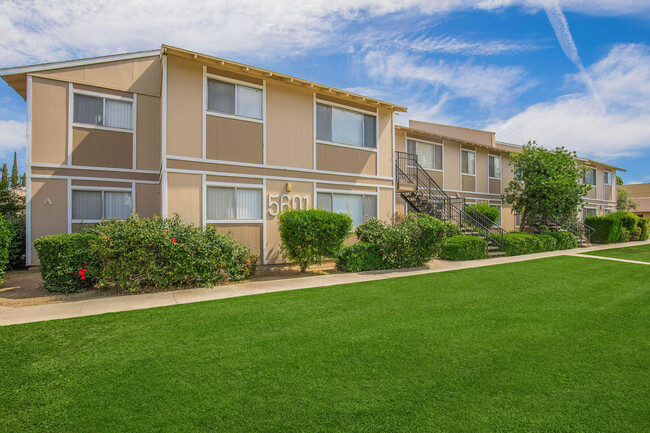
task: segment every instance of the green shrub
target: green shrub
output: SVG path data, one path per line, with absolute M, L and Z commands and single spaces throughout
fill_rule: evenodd
M 632 241 L 636 241 L 640 240 L 642 233 L 642 228 L 638 226 L 637 225 L 634 229 L 634 231 L 630 233 L 630 237 L 629 240 Z
M 66 293 L 83 291 L 89 289 L 96 283 L 100 273 L 100 262 L 96 254 L 91 252 L 91 242 L 95 240 L 96 236 L 90 233 L 67 233 L 41 237 L 34 241 L 34 246 L 37 251 L 40 264 L 39 269 L 44 282 L 44 286 L 47 290 Z
M 384 230 L 384 223 L 375 217 L 371 217 L 362 224 L 358 226 L 355 230 L 355 234 L 359 242 L 366 243 L 378 243 Z
M 407 217 L 401 220 L 385 226 L 377 242 L 384 260 L 390 268 L 396 268 L 422 266 L 439 253 L 442 242 L 445 236 L 445 225 L 439 220 L 429 215 L 421 213 L 409 213 Z
M 622 225 L 621 219 L 610 215 L 600 217 L 596 216 L 592 216 L 585 218 L 585 224 L 596 230 L 591 236 L 591 241 L 597 243 L 610 243 L 617 242 L 620 236 Z
M 622 242 L 627 242 L 630 240 L 631 234 L 626 227 L 622 227 L 617 242 L 621 243 Z
M 640 218 L 637 222 L 637 226 L 641 228 L 641 233 L 639 237 L 639 240 L 644 241 L 649 239 L 650 231 L 650 219 L 648 218 Z
M 248 248 L 211 226 L 205 228 L 197 227 L 182 222 L 179 216 L 168 219 L 157 217 L 142 219 L 134 215 L 125 220 L 112 219 L 102 222 L 86 230 L 94 236 L 91 241 L 92 252 L 101 262 L 100 284 L 114 284 L 119 288 L 134 291 L 144 287 L 169 288 L 184 286 L 210 286 L 220 282 L 246 279 L 255 273 L 256 257 L 251 254 Z
M 616 218 L 620 220 L 623 228 L 627 229 L 628 232 L 632 233 L 637 225 L 639 217 L 631 212 L 615 212 L 609 215 L 609 217 Z
M 507 256 L 512 256 L 543 252 L 542 243 L 538 237 L 528 233 L 513 232 L 504 235 L 505 251 Z
M 495 224 L 501 214 L 499 208 L 490 205 L 485 203 L 479 203 L 466 206 L 466 211 L 470 216 L 475 217 L 478 215 L 484 216 L 494 224 Z M 479 218 L 479 223 L 481 220 Z
M 575 236 L 571 233 L 567 231 L 561 231 L 557 232 L 545 232 L 544 234 L 551 236 L 555 239 L 556 243 L 555 250 L 563 250 L 572 249 L 577 247 L 577 240 Z
M 540 244 L 540 252 L 544 252 L 553 251 L 557 249 L 557 243 L 556 238 L 548 234 L 534 234 L 533 236 L 537 238 Z
M 459 226 L 451 222 L 446 221 L 442 221 L 445 229 L 445 236 L 446 238 L 450 238 L 454 236 L 457 236 L 462 235 L 462 231 Z
M 11 222 L 6 219 L 0 215 L 0 284 L 2 283 L 5 272 L 9 263 L 10 255 L 10 246 L 15 233 Z
M 294 210 L 290 209 L 283 212 L 278 216 L 279 229 L 283 252 L 289 260 L 299 265 L 302 273 L 309 265 L 321 263 L 324 258 L 337 258 L 343 246 L 343 242 L 350 234 L 353 224 L 351 217 L 347 215 L 320 209 Z
M 486 241 L 481 238 L 473 236 L 458 235 L 446 239 L 443 241 L 440 255 L 441 258 L 452 260 L 473 260 L 486 258 Z
M 21 212 L 3 216 L 13 225 L 14 235 L 9 246 L 9 269 L 20 269 L 25 268 L 25 255 L 26 245 L 25 241 L 26 227 L 25 222 L 26 224 L 25 214 Z
M 336 265 L 339 270 L 350 272 L 358 272 L 362 271 L 388 269 L 388 265 L 383 260 L 381 252 L 377 244 L 365 242 L 360 242 L 343 248 L 337 259 Z

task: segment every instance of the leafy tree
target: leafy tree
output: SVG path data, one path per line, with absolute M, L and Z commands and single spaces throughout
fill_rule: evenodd
M 9 186 L 8 181 L 8 176 L 7 167 L 6 163 L 4 163 L 2 169 L 2 176 L 0 180 L 0 189 L 3 190 L 7 190 Z
M 616 183 L 618 185 L 623 185 L 624 183 L 623 179 L 619 176 L 617 176 Z
M 623 188 L 617 187 L 617 211 L 624 211 L 633 210 L 637 208 L 638 202 L 634 201 L 629 195 L 629 191 Z
M 15 234 L 12 239 L 9 246 L 9 269 L 23 268 L 25 265 L 25 211 L 25 197 L 19 195 L 13 190 L 6 188 L 0 189 L 0 214 L 6 220 L 10 222 L 13 227 Z
M 14 154 L 14 158 L 11 177 L 11 183 L 10 185 L 11 189 L 16 189 L 20 186 L 19 183 L 19 178 L 17 162 L 17 155 L 15 151 Z
M 577 210 L 583 207 L 583 196 L 591 189 L 590 185 L 581 182 L 586 170 L 579 165 L 576 153 L 567 150 L 563 147 L 552 149 L 547 149 L 530 142 L 522 148 L 522 152 L 512 154 L 510 164 L 513 168 L 514 179 L 510 182 L 503 195 L 503 199 L 507 204 L 512 204 L 514 211 L 522 215 L 520 229 L 523 230 L 526 226 L 535 225 L 547 220 L 567 220 L 575 217 Z
M 20 186 L 24 188 L 25 186 L 26 188 L 26 176 L 24 173 L 20 178 Z

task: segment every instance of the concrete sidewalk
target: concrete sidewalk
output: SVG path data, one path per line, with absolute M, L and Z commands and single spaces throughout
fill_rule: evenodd
M 0 308 L 0 325 L 8 325 L 94 315 L 112 312 L 126 311 L 197 302 L 258 294 L 302 289 L 385 279 L 457 270 L 525 261 L 541 258 L 568 255 L 577 255 L 584 252 L 649 244 L 649 241 L 613 244 L 511 257 L 502 257 L 472 261 L 456 262 L 437 259 L 431 261 L 427 267 L 384 271 L 374 271 L 325 275 L 267 281 L 245 282 L 240 284 L 154 293 L 91 299 L 71 302 L 20 307 L 15 308 L 5 307 Z M 606 259 L 598 256 L 580 256 L 585 258 Z

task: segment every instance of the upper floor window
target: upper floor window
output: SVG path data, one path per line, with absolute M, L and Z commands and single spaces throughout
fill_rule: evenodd
M 211 111 L 227 114 L 257 119 L 262 119 L 262 102 L 263 104 L 262 90 L 252 87 L 227 82 L 214 79 L 207 79 L 208 94 L 207 109 Z
M 607 171 L 605 171 L 604 174 L 604 184 L 607 185 L 612 185 L 612 173 Z
M 501 179 L 501 157 L 493 155 L 488 155 L 488 176 L 491 178 L 496 178 Z
M 131 191 L 79 190 L 72 190 L 72 217 L 73 221 L 90 221 L 113 218 L 124 219 L 128 218 L 131 214 L 133 210 L 132 195 Z
M 589 184 L 593 186 L 595 186 L 597 182 L 597 173 L 595 168 L 587 168 L 587 169 L 584 176 L 583 181 L 585 184 Z
M 262 189 L 256 188 L 224 187 L 208 186 L 206 197 L 207 220 L 258 220 L 262 219 Z
M 407 140 L 407 153 L 416 154 L 418 163 L 425 169 L 442 170 L 443 166 L 443 145 L 413 140 Z
M 75 123 L 94 125 L 130 130 L 132 129 L 132 101 L 128 100 L 117 99 L 93 96 L 83 94 L 75 93 L 74 98 L 73 121 Z
M 332 106 L 318 103 L 317 106 L 317 140 L 368 148 L 376 148 L 376 116 L 361 113 Z
M 475 152 L 465 150 L 461 150 L 461 170 L 462 174 L 475 175 L 476 171 L 476 161 Z
M 346 194 L 323 192 L 317 193 L 317 202 L 318 208 L 337 212 L 350 214 L 354 227 L 360 225 L 368 218 L 377 216 L 377 195 L 351 194 Z

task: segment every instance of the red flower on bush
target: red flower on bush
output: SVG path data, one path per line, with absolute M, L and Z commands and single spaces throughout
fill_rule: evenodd
M 85 265 L 81 270 L 80 269 L 78 273 L 79 275 L 81 280 L 85 280 L 85 274 L 87 270 L 87 265 Z
M 175 243 L 177 242 L 176 238 L 172 238 L 172 242 Z

